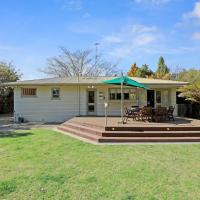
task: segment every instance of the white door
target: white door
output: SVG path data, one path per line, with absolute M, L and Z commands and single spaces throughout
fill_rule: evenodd
M 87 114 L 90 115 L 96 115 L 96 91 L 94 90 L 88 90 L 87 93 Z

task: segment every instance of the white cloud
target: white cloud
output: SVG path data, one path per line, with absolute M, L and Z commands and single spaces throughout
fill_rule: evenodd
M 198 0 L 194 5 L 193 9 L 189 12 L 183 14 L 182 19 L 182 21 L 177 24 L 177 27 L 180 27 L 185 28 L 190 35 L 191 39 L 196 40 L 200 40 L 200 32 L 197 30 L 199 30 L 200 22 L 200 0 Z
M 200 1 L 196 2 L 194 7 L 192 11 L 184 14 L 183 17 L 184 19 L 195 18 L 200 19 Z
M 73 11 L 77 11 L 82 9 L 82 0 L 62 0 L 62 5 L 63 3 L 62 8 L 64 9 Z
M 169 55 L 180 54 L 184 52 L 189 52 L 196 51 L 200 48 L 195 47 L 183 46 L 174 47 L 163 45 L 154 45 L 156 46 L 152 46 L 152 48 L 145 48 L 145 47 L 141 49 L 143 51 L 149 54 L 165 54 Z
M 142 56 L 147 54 L 152 55 L 172 55 L 179 54 L 196 51 L 198 47 L 188 44 L 189 43 L 184 44 L 182 43 L 178 44 L 174 43 L 174 34 L 171 35 L 169 32 L 163 32 L 154 26 L 146 26 L 139 24 L 134 24 L 122 28 L 118 31 L 102 37 L 100 43 L 103 50 L 110 58 L 115 60 L 132 59 L 138 56 L 142 57 Z M 200 40 L 200 32 L 198 35 L 197 32 L 193 37 Z
M 102 38 L 104 39 L 102 39 L 103 43 L 109 45 L 107 44 L 112 44 L 121 43 L 122 42 L 122 38 L 120 36 L 116 36 L 114 33 L 113 35 L 109 35 Z
M 141 46 L 149 44 L 156 40 L 156 38 L 154 34 L 150 34 L 149 33 L 145 34 L 142 34 L 137 37 L 136 38 L 135 42 L 137 46 Z
M 194 34 L 193 32 L 192 39 L 197 40 L 199 40 L 200 42 L 200 32 L 195 32 Z
M 160 36 L 156 28 L 156 27 L 149 26 L 145 26 L 140 24 L 133 24 L 135 25 L 130 25 L 122 28 L 122 29 L 117 32 L 102 37 L 102 39 L 100 43 L 107 49 L 109 49 L 109 54 L 113 57 L 120 59 L 129 56 L 137 49 L 143 48 L 144 47 L 148 48 L 157 40 L 159 40 Z
M 157 36 L 156 31 L 157 29 L 154 27 L 150 26 L 146 26 L 139 24 L 133 24 L 135 25 L 131 25 L 124 27 L 119 31 L 103 37 L 102 40 L 103 44 L 107 45 L 110 44 L 125 43 L 129 43 L 127 44 L 133 43 L 138 46 L 142 46 L 150 43 L 155 40 Z
M 172 0 L 133 0 L 134 2 L 139 3 L 143 3 L 147 4 L 148 3 L 155 5 L 160 5 L 165 4 L 171 1 Z

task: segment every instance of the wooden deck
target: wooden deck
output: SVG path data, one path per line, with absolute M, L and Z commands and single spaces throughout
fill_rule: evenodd
M 175 121 L 165 122 L 160 123 L 144 122 L 129 120 L 127 124 L 119 123 L 121 118 L 117 117 L 108 117 L 107 126 L 105 126 L 105 117 L 75 117 L 64 123 L 58 127 L 58 129 L 75 135 L 79 137 L 85 138 L 99 143 L 106 143 L 143 142 L 200 142 L 200 120 L 197 120 L 185 118 L 176 118 Z

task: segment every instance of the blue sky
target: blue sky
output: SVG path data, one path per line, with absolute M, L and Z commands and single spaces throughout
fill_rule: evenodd
M 155 70 L 159 56 L 163 55 L 168 66 L 174 71 L 181 67 L 187 68 L 192 67 L 200 68 L 200 0 L 39 0 L 0 0 L 0 6 L 1 10 L 0 15 L 0 60 L 7 61 L 12 61 L 23 74 L 23 79 L 28 79 L 41 78 L 47 76 L 37 70 L 47 65 L 47 58 L 58 55 L 60 46 L 64 46 L 70 50 L 83 49 L 89 48 L 94 50 L 94 43 L 99 41 L 99 50 L 104 57 L 114 63 L 118 63 L 119 70 L 127 71 L 132 63 L 136 62 L 139 66 L 145 63 L 149 65 L 151 69 Z

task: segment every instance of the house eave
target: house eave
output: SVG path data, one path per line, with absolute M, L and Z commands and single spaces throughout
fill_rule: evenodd
M 84 86 L 92 86 L 90 85 L 99 86 L 108 86 L 108 85 L 100 83 L 78 83 L 80 84 L 76 83 L 47 83 L 43 84 L 39 83 L 23 83 L 25 84 L 21 83 L 17 84 L 17 83 L 15 84 L 5 84 L 6 86 L 15 87 L 19 87 L 36 86 L 75 86 L 79 85 Z M 152 88 L 167 88 L 171 87 L 175 88 L 174 87 L 178 88 L 188 84 L 159 84 L 161 83 L 157 84 L 145 84 L 147 83 L 143 84 L 149 86 L 150 90 Z

